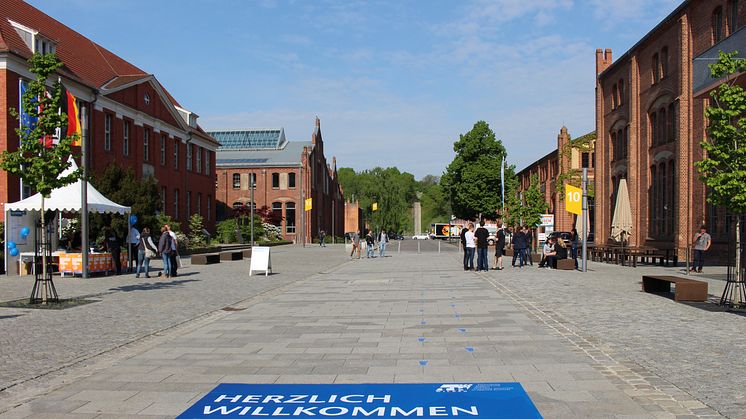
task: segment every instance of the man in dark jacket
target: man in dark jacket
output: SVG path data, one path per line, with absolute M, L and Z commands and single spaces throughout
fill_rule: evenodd
M 162 255 L 163 265 L 163 272 L 166 278 L 169 278 L 171 274 L 171 263 L 172 241 L 170 233 L 164 225 L 161 230 L 161 234 L 158 245 L 158 252 Z
M 477 268 L 477 272 L 482 271 L 489 271 L 488 254 L 488 244 L 489 232 L 484 226 L 486 221 L 482 220 L 480 222 L 480 227 L 476 229 L 475 234 L 477 242 L 477 253 L 478 259 Z
M 119 240 L 111 227 L 106 230 L 105 246 L 107 250 L 112 255 L 113 263 L 116 269 L 116 274 L 120 275 L 121 273 L 120 245 Z
M 527 245 L 527 241 L 525 235 L 520 226 L 516 226 L 514 230 L 512 241 L 513 245 L 513 250 L 512 267 L 515 267 L 516 258 L 520 259 L 519 260 L 519 267 L 522 268 L 524 264 L 525 249 Z
M 465 271 L 469 270 L 468 263 L 468 255 L 466 249 L 466 236 L 465 236 L 468 229 L 465 225 L 461 230 L 460 235 L 461 247 L 462 249 L 464 254 L 463 259 L 463 266 Z

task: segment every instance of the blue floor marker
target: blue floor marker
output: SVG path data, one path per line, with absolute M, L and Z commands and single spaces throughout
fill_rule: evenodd
M 427 322 L 423 320 L 423 321 L 420 322 L 421 325 L 426 325 L 427 323 Z
M 464 349 L 468 352 L 474 352 L 474 348 L 472 347 L 467 347 Z
M 422 343 L 423 342 L 425 341 L 425 337 L 418 337 L 418 341 Z
M 464 328 L 459 328 L 458 331 L 462 333 L 465 333 L 466 331 L 466 329 Z
M 420 360 L 419 363 L 420 366 L 426 366 L 428 363 L 428 361 L 426 360 Z

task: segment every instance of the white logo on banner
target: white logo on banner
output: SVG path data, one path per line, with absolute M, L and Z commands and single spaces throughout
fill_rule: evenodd
M 435 392 L 467 392 L 471 388 L 473 384 L 442 384 Z

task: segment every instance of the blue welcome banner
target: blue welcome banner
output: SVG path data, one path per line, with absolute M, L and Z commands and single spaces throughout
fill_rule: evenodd
M 467 419 L 487 419 L 510 418 L 541 419 L 541 415 L 519 383 L 449 383 L 439 384 L 220 384 L 176 419 L 266 417 L 309 418 L 319 419 L 328 417 L 343 418 L 373 418 L 377 417 L 418 418 L 432 418 L 439 417 Z

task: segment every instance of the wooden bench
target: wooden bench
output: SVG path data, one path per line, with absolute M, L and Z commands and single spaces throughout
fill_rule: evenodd
M 657 276 L 647 275 L 642 277 L 642 289 L 644 292 L 657 293 L 671 292 L 671 284 L 675 284 L 674 301 L 694 301 L 703 302 L 707 300 L 708 290 L 708 283 L 706 282 L 673 276 Z
M 204 265 L 220 263 L 221 259 L 221 255 L 218 253 L 213 253 L 209 254 L 197 254 L 191 256 L 191 265 Z
M 556 269 L 561 270 L 575 270 L 575 260 L 573 259 L 558 259 L 556 265 Z
M 245 249 L 241 252 L 243 252 L 243 258 L 250 259 L 252 254 L 252 249 L 250 248 L 246 249 Z
M 220 252 L 220 261 L 231 261 L 242 260 L 243 258 L 243 251 L 239 250 L 235 251 L 226 251 Z

